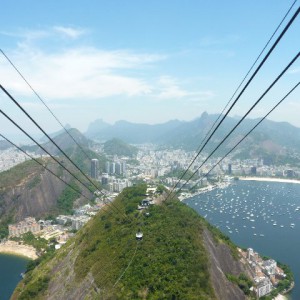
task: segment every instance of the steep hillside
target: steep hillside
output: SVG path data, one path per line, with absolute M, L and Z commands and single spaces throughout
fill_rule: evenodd
M 78 147 L 74 141 L 75 140 L 79 145 L 85 149 L 89 147 L 95 143 L 88 139 L 78 130 L 74 128 L 68 129 L 70 135 L 63 130 L 56 133 L 50 134 L 51 137 L 58 146 L 64 151 L 71 148 L 76 148 Z M 53 155 L 61 155 L 60 150 L 50 141 L 44 136 L 40 139 L 46 142 L 41 142 L 42 146 Z M 23 145 L 22 149 L 35 152 L 39 154 L 46 154 L 43 150 L 36 145 Z M 72 135 L 73 139 L 69 136 Z
M 12 168 L 12 169 L 0 173 L 0 235 L 1 237 L 7 234 L 7 223 L 17 222 L 29 216 L 40 217 L 53 213 L 58 213 L 63 211 L 58 207 L 58 202 L 62 194 L 67 188 L 65 184 L 35 162 L 31 160 L 29 160 Z M 71 181 L 70 175 L 50 159 L 43 159 L 43 163 L 56 174 L 62 178 L 67 182 L 74 184 L 77 188 L 77 184 Z M 80 195 L 76 195 L 76 199 L 81 199 Z M 90 193 L 85 192 L 86 196 L 90 196 Z
M 63 132 L 62 133 L 54 137 L 53 139 L 58 146 L 63 150 L 65 150 L 71 148 L 77 147 L 73 140 L 72 139 L 67 133 Z M 74 139 L 79 145 L 87 148 L 87 147 L 93 143 L 93 142 L 89 140 L 81 133 L 77 129 L 73 128 L 72 128 L 68 130 L 71 135 Z M 60 154 L 60 152 L 57 148 L 53 143 L 50 141 L 42 145 L 52 154 L 55 155 Z
M 242 264 L 232 257 L 237 255 L 235 247 L 216 230 L 209 231 L 207 224 L 196 212 L 179 202 L 169 202 L 149 207 L 149 217 L 144 212 L 136 211 L 137 204 L 144 198 L 145 186 L 138 186 L 125 189 L 113 203 L 119 210 L 106 209 L 99 212 L 79 233 L 57 252 L 54 257 L 43 262 L 34 270 L 26 274 L 25 278 L 16 289 L 12 299 L 165 299 L 231 299 L 246 299 L 239 288 L 227 280 L 225 275 L 230 272 L 235 275 L 245 271 Z M 143 240 L 137 241 L 134 236 L 140 228 L 144 234 Z

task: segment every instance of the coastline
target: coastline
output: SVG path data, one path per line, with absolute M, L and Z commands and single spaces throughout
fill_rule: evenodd
M 17 243 L 18 242 L 11 241 L 7 241 L 3 243 L 0 243 L 0 254 L 7 254 L 21 256 L 34 260 L 38 258 L 35 248 L 31 246 Z
M 276 300 L 288 300 L 289 298 L 287 296 L 280 294 L 276 296 L 275 299 Z
M 239 180 L 248 181 L 257 181 L 272 182 L 287 183 L 291 183 L 300 184 L 300 180 L 292 179 L 275 178 L 271 177 L 239 177 Z

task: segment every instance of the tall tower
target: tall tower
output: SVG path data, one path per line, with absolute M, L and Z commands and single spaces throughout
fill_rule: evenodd
M 228 165 L 228 172 L 227 170 L 228 175 L 231 175 L 232 173 L 232 165 L 230 162 Z
M 99 163 L 98 159 L 92 159 L 91 162 L 91 177 L 97 179 L 98 177 Z

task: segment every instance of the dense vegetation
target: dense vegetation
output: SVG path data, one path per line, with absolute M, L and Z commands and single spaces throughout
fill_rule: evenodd
M 147 295 L 152 299 L 165 299 L 169 298 L 180 299 L 184 298 L 193 299 L 209 299 L 214 297 L 212 288 L 210 284 L 208 271 L 207 256 L 199 234 L 202 229 L 202 223 L 199 217 L 183 204 L 175 202 L 169 202 L 162 206 L 152 206 L 149 218 L 135 209 L 144 195 L 146 189 L 142 186 L 125 190 L 116 202 L 117 206 L 123 209 L 132 220 L 130 223 L 126 218 L 116 214 L 111 211 L 100 216 L 95 220 L 92 227 L 86 227 L 78 242 L 78 247 L 83 247 L 76 261 L 75 270 L 79 282 L 91 269 L 97 287 L 105 287 L 110 295 L 119 299 L 137 299 Z M 136 251 L 130 271 L 126 272 L 118 284 L 116 289 L 111 288 L 127 265 Z M 140 228 L 146 237 L 140 242 L 135 242 L 135 234 Z M 110 269 L 104 273 L 103 265 Z
M 15 237 L 10 239 L 17 241 L 23 241 L 23 243 L 34 247 L 39 252 L 46 249 L 48 244 L 47 240 L 44 239 L 40 237 L 35 237 L 32 232 L 28 232 L 19 237 Z
M 186 170 L 179 168 L 177 168 L 171 171 L 167 174 L 164 176 L 167 177 L 181 178 L 182 174 L 183 175 Z M 190 179 L 194 172 L 190 170 L 187 170 L 186 174 L 183 176 L 183 180 L 187 180 Z M 197 176 L 196 175 L 191 179 L 196 179 Z
M 100 299 L 99 291 L 110 299 L 216 299 L 211 284 L 208 269 L 208 257 L 203 244 L 201 233 L 204 227 L 202 218 L 195 212 L 180 202 L 167 202 L 160 205 L 151 206 L 147 211 L 151 214 L 147 217 L 144 211 L 137 211 L 137 205 L 145 197 L 146 185 L 140 185 L 125 189 L 117 198 L 114 203 L 114 208 L 103 210 L 76 235 L 75 240 L 68 242 L 77 252 L 73 271 L 68 272 L 75 272 L 76 287 L 80 285 L 89 274 L 94 275 L 93 288 L 88 286 L 89 294 L 87 298 Z M 31 299 L 38 299 L 44 292 L 50 267 L 42 264 L 42 268 L 38 268 L 33 271 L 34 275 L 24 281 L 25 286 L 21 295 L 28 295 L 31 290 Z M 140 229 L 144 234 L 143 241 L 136 241 L 135 234 Z M 38 290 L 36 285 L 43 281 L 43 289 Z M 67 247 L 64 253 L 70 253 Z M 62 251 L 58 256 L 62 257 Z M 66 270 L 65 276 L 69 276 Z M 36 295 L 32 296 L 33 291 Z
M 104 152 L 110 155 L 124 156 L 131 157 L 135 157 L 138 151 L 139 150 L 135 147 L 126 143 L 119 139 L 114 138 L 114 139 L 108 141 L 104 143 Z
M 80 194 L 75 191 L 70 187 L 71 186 L 76 190 L 79 190 L 79 188 L 74 181 L 70 183 L 70 185 L 65 187 L 65 188 L 59 197 L 57 201 L 57 206 L 59 213 L 64 214 L 72 214 L 73 212 L 73 205 L 76 199 L 80 197 Z
M 244 292 L 245 295 L 250 295 L 251 292 L 250 289 L 253 285 L 253 281 L 244 274 L 242 272 L 239 276 L 235 276 L 231 274 L 226 274 L 227 279 L 234 283 L 238 285 L 240 289 Z

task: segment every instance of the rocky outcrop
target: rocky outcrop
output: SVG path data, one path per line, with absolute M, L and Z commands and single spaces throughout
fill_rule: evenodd
M 48 213 L 56 207 L 58 197 L 65 188 L 65 184 L 46 170 L 42 168 L 34 168 L 34 170 L 30 164 L 30 166 L 26 166 L 21 169 L 19 165 L 17 172 L 24 172 L 24 176 L 22 176 L 22 180 L 18 180 L 14 183 L 14 179 L 13 172 L 16 170 L 12 170 L 12 176 L 6 181 L 7 185 L 1 188 L 0 203 L 0 220 L 10 215 L 11 221 L 17 222 L 29 216 L 40 217 Z M 59 168 L 53 164 L 49 166 L 55 174 L 59 174 Z M 62 172 L 60 172 L 66 182 L 70 182 L 70 178 Z M 8 184 L 11 182 L 15 184 Z
M 236 285 L 232 283 L 226 278 L 226 274 L 231 274 L 237 276 L 242 273 L 249 274 L 250 270 L 248 270 L 244 264 L 239 260 L 234 259 L 231 252 L 230 248 L 226 244 L 222 243 L 217 243 L 211 233 L 206 229 L 203 232 L 203 238 L 204 244 L 206 249 L 209 254 L 210 266 L 210 270 L 209 270 L 213 287 L 217 296 L 221 300 L 236 300 L 247 299 L 242 290 Z

